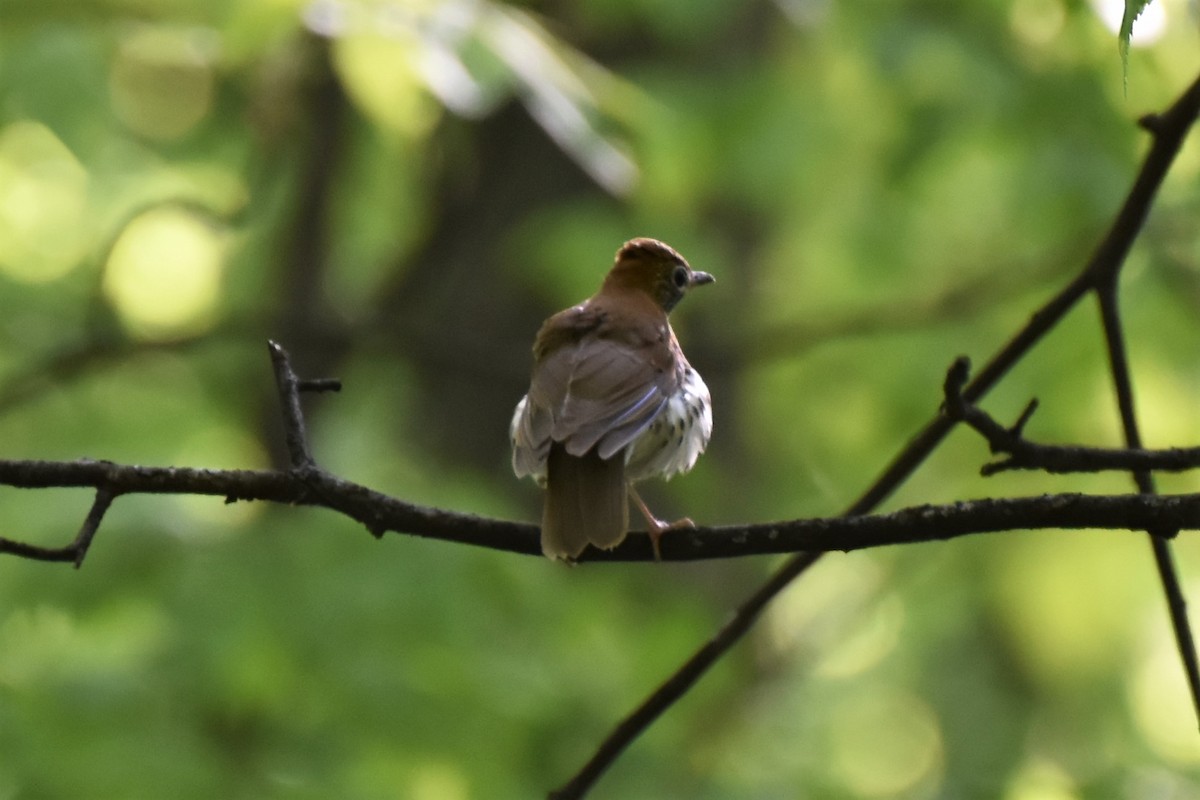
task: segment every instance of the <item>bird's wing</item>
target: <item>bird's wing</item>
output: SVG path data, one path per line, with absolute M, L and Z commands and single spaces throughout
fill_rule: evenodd
M 671 334 L 664 317 L 661 324 L 617 324 L 605 310 L 585 304 L 554 315 L 543 327 L 535 346 L 535 365 L 521 430 L 526 442 L 548 448 L 550 440 L 561 442 L 569 454 L 581 456 L 596 446 L 602 459 L 610 458 L 644 431 L 677 388 L 680 380 L 670 344 Z

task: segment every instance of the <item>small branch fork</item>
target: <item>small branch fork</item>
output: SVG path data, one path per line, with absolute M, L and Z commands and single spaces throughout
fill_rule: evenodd
M 66 546 L 55 548 L 49 548 L 0 538 L 0 553 L 8 553 L 29 559 L 53 562 L 71 562 L 76 569 L 80 568 L 103 517 L 117 495 L 111 490 L 103 487 L 97 489 L 93 504 L 74 540 Z
M 539 555 L 538 531 L 534 525 L 482 518 L 408 503 L 338 477 L 318 467 L 311 453 L 299 398 L 302 391 L 339 391 L 340 382 L 327 379 L 303 380 L 294 373 L 287 352 L 275 342 L 268 343 L 278 390 L 290 462 L 288 470 L 215 470 L 194 468 L 123 465 L 87 459 L 69 462 L 29 460 L 0 460 L 0 484 L 25 489 L 66 488 L 96 488 L 96 500 L 75 541 L 61 548 L 47 548 L 0 536 L 0 553 L 39 560 L 81 563 L 107 509 L 118 496 L 126 494 L 182 494 L 222 496 L 227 503 L 252 500 L 325 507 L 358 521 L 377 537 L 389 530 L 530 555 Z
M 342 390 L 341 382 L 335 379 L 317 379 L 301 380 L 292 369 L 288 354 L 277 342 L 269 341 L 268 348 L 281 404 L 286 443 L 292 468 L 297 471 L 306 472 L 316 467 L 310 448 L 300 400 L 300 393 L 305 391 L 320 392 Z
M 943 408 L 949 418 L 963 423 L 978 432 L 987 442 L 992 454 L 1002 454 L 1004 458 L 984 465 L 979 472 L 985 477 L 1012 470 L 1035 470 L 1057 474 L 1084 473 L 1105 471 L 1180 472 L 1200 467 L 1200 447 L 1163 449 L 1159 450 L 1040 444 L 1024 439 L 1023 430 L 1039 405 L 1036 399 L 1030 401 L 1013 425 L 1005 427 L 984 411 L 965 399 L 961 391 L 969 379 L 970 361 L 965 357 L 959 357 L 949 369 L 944 386 L 945 402 Z
M 1023 437 L 1024 427 L 1038 406 L 1035 399 L 1029 403 L 1012 427 L 1005 428 L 980 409 L 967 402 L 962 392 L 969 376 L 969 360 L 961 356 L 949 369 L 944 386 L 944 412 L 951 418 L 963 422 L 981 434 L 988 442 L 992 452 L 1006 454 L 1006 458 L 983 466 L 981 471 L 984 476 L 1011 469 L 1035 469 L 1056 473 L 1092 472 L 1106 470 L 1128 471 L 1133 474 L 1141 496 L 1153 496 L 1155 492 L 1151 471 L 1182 471 L 1200 466 L 1200 448 L 1175 448 L 1164 450 L 1149 450 L 1141 448 L 1132 401 L 1132 386 L 1124 353 L 1123 338 L 1115 304 L 1115 296 L 1106 289 L 1100 289 L 1102 320 L 1108 342 L 1121 415 L 1129 448 L 1124 449 L 1034 444 Z M 1168 526 L 1161 528 L 1147 527 L 1156 565 L 1167 602 L 1173 629 L 1196 711 L 1200 718 L 1200 667 L 1190 626 L 1187 621 L 1186 600 L 1177 576 L 1168 540 L 1176 536 L 1179 530 Z

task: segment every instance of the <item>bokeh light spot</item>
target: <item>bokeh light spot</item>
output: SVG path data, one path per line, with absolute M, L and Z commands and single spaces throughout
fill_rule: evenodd
M 1079 796 L 1069 775 L 1058 765 L 1045 759 L 1034 759 L 1022 765 L 1015 774 L 1003 796 L 1005 800 L 1076 800 Z
M 939 723 L 933 711 L 920 699 L 902 691 L 881 688 L 859 692 L 847 698 L 833 714 L 831 722 L 832 766 L 849 789 L 865 797 L 889 796 L 912 789 L 920 783 L 937 779 L 942 759 L 942 741 Z
M 201 332 L 215 322 L 223 268 L 224 244 L 219 233 L 192 214 L 181 209 L 164 208 L 147 212 L 130 223 L 121 234 L 111 252 L 104 277 L 104 291 L 128 330 L 135 335 L 146 338 L 169 338 Z
M 1062 690 L 1095 679 L 1116 666 L 1115 661 L 1129 644 L 1131 621 L 1127 610 L 1136 602 L 1137 590 L 1127 578 L 1128 566 L 1141 542 L 1075 534 L 1044 534 L 1016 538 L 995 558 L 990 572 L 1000 620 L 1014 647 L 1014 653 L 1029 677 L 1044 686 Z
M 38 282 L 55 280 L 70 271 L 80 260 L 84 238 L 79 234 L 86 207 L 88 174 L 76 157 L 50 129 L 38 122 L 23 119 L 0 129 L 0 273 L 23 282 Z
M 894 650 L 899 641 L 906 614 L 903 602 L 897 594 L 889 594 L 868 610 L 864 610 L 858 624 L 853 626 L 844 640 L 832 643 L 826 650 L 814 673 L 823 678 L 848 678 L 862 674 L 880 662 Z
M 426 89 L 417 62 L 420 43 L 415 39 L 393 39 L 368 32 L 348 35 L 336 40 L 333 47 L 334 63 L 348 93 L 358 106 L 378 124 L 406 138 L 417 139 L 425 135 L 440 117 L 440 107 Z
M 1026 44 L 1037 46 L 1049 45 L 1062 34 L 1066 18 L 1066 11 L 1060 0 L 1015 0 L 1010 11 L 1010 25 L 1015 35 Z
M 439 763 L 431 763 L 420 766 L 416 771 L 411 784 L 411 797 L 415 800 L 466 800 L 471 795 L 465 778 L 459 770 L 452 765 Z
M 109 76 L 109 84 L 114 110 L 123 123 L 135 133 L 152 139 L 171 140 L 183 136 L 208 114 L 212 105 L 214 76 L 212 66 L 215 39 L 211 33 L 203 30 L 179 30 L 159 28 L 142 28 L 136 30 L 121 43 Z
M 1169 636 L 1164 632 L 1131 672 L 1127 686 L 1127 700 L 1137 727 L 1151 748 L 1163 758 L 1180 766 L 1194 767 L 1200 764 L 1200 744 L 1197 740 L 1195 715 L 1192 705 L 1186 701 L 1188 691 L 1178 655 Z

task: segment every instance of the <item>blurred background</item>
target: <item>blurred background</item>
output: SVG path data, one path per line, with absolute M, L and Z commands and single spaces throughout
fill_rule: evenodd
M 282 341 L 305 376 L 342 378 L 344 392 L 307 399 L 315 456 L 330 471 L 407 500 L 485 515 L 537 520 L 540 492 L 510 474 L 507 423 L 528 381 L 531 341 L 543 317 L 593 292 L 621 242 L 637 234 L 662 238 L 719 281 L 673 315 L 678 336 L 714 393 L 716 436 L 693 474 L 644 490 L 659 515 L 713 524 L 837 514 L 937 409 L 944 370 L 959 353 L 983 361 L 1083 264 L 1129 187 L 1147 143 L 1134 120 L 1173 101 L 1200 69 L 1195 6 L 1164 0 L 1140 20 L 1124 81 L 1111 10 L 1076 0 L 835 4 L 826 0 L 580 0 L 576 2 L 205 0 L 8 0 L 0 5 L 0 454 L 5 458 L 99 458 L 154 465 L 261 468 L 284 463 L 266 339 Z M 540 796 L 576 770 L 611 726 L 699 646 L 779 562 L 771 557 L 703 564 L 564 567 L 537 559 L 365 531 L 330 512 L 186 497 L 121 497 L 110 512 L 83 569 L 0 558 L 0 798 L 511 798 Z M 593 793 L 596 798 L 1200 798 L 1200 743 L 1144 535 L 1033 531 L 827 557 L 774 604 L 750 636 L 620 760 Z M 1193 131 L 1124 274 L 1123 289 L 1144 438 L 1150 446 L 1200 444 L 1200 132 Z M 1083 303 L 984 404 L 1007 421 L 1034 395 L 1043 401 L 1027 432 L 1042 441 L 1116 444 L 1121 440 L 1095 310 Z M 888 505 L 1058 491 L 1128 492 L 1127 477 L 977 476 L 988 452 L 976 436 L 956 432 Z M 2 535 L 48 545 L 68 542 L 91 504 L 89 492 L 0 490 Z M 1175 548 L 1190 599 L 1200 598 L 1200 547 L 1188 533 Z M 1196 474 L 1162 479 L 1166 491 L 1200 491 Z

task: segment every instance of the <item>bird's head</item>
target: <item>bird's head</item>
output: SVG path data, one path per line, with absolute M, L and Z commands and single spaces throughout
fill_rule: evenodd
M 714 282 L 713 276 L 705 272 L 693 270 L 687 262 L 677 251 L 660 241 L 648 238 L 636 238 L 624 243 L 617 253 L 615 263 L 605 281 L 605 287 L 640 290 L 646 292 L 668 314 L 690 288 Z

